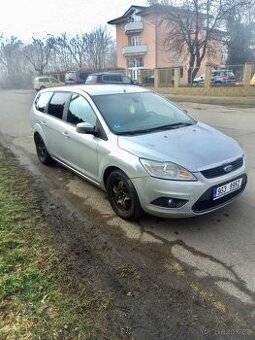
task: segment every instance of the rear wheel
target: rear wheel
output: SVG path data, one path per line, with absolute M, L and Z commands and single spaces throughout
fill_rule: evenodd
M 129 220 L 135 220 L 139 218 L 142 214 L 142 210 L 137 193 L 131 181 L 125 174 L 125 173 L 119 170 L 114 170 L 109 176 L 107 182 L 107 192 L 110 203 L 113 209 L 117 215 L 124 219 Z
M 35 141 L 36 149 L 38 157 L 41 162 L 42 163 L 46 165 L 51 163 L 52 159 L 48 152 L 48 151 L 42 138 L 38 133 L 35 137 Z

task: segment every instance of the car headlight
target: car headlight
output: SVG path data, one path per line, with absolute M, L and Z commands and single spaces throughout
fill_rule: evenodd
M 187 181 L 195 181 L 197 180 L 195 176 L 194 175 L 184 168 L 174 163 L 170 162 L 159 162 L 146 159 L 140 159 L 140 161 L 143 166 L 150 176 L 162 179 L 172 180 Z

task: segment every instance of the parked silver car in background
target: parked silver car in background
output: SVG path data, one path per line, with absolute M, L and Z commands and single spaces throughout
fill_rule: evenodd
M 165 98 L 144 88 L 131 85 L 79 85 L 81 86 L 66 87 L 43 90 L 36 96 L 31 109 L 31 121 L 38 157 L 42 163 L 47 164 L 53 159 L 106 191 L 113 210 L 122 218 L 132 220 L 138 218 L 143 211 L 156 216 L 165 217 L 186 217 L 207 213 L 228 204 L 242 193 L 247 183 L 246 164 L 243 150 L 236 141 L 217 130 L 193 119 L 179 108 Z

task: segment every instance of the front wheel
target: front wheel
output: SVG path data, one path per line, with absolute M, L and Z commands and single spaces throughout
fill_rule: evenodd
M 137 193 L 131 181 L 125 174 L 125 173 L 119 170 L 114 170 L 109 176 L 107 182 L 107 187 L 106 185 L 107 190 L 108 198 L 113 209 L 117 215 L 124 219 L 129 220 L 135 220 L 139 218 L 142 214 L 142 210 Z
M 38 157 L 41 162 L 42 163 L 46 165 L 50 164 L 52 160 L 51 156 L 49 154 L 44 142 L 42 138 L 38 133 L 35 137 L 35 141 L 36 149 Z

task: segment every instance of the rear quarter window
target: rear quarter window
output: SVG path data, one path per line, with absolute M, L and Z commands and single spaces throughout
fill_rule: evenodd
M 46 108 L 48 104 L 50 99 L 52 96 L 53 92 L 45 92 L 38 95 L 35 101 L 35 106 L 37 110 L 44 113 L 45 111 L 46 113 Z

